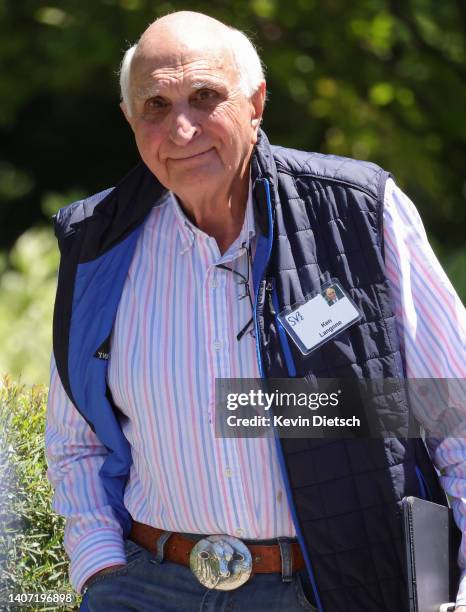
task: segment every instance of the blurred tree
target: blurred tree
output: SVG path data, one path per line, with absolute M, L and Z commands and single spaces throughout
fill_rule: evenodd
M 56 283 L 55 273 L 58 263 L 56 244 L 52 232 L 46 228 L 30 228 L 19 238 L 11 254 L 12 266 L 0 276 L 0 336 L 2 340 L 2 349 L 0 353 L 0 373 L 11 372 L 26 382 L 47 381 L 50 361 L 51 339 L 51 322 Z
M 89 194 L 113 184 L 137 161 L 137 152 L 118 105 L 117 69 L 123 52 L 153 19 L 170 11 L 186 9 L 203 11 L 251 34 L 267 66 L 269 95 L 264 125 L 273 143 L 371 160 L 389 169 L 418 207 L 437 250 L 463 296 L 466 292 L 464 273 L 466 251 L 463 244 L 466 192 L 466 78 L 465 46 L 466 12 L 464 1 L 438 2 L 434 0 L 293 0 L 172 1 L 138 0 L 0 0 L 0 248 L 10 248 L 21 233 L 38 223 L 49 223 L 50 207 L 46 212 L 38 205 L 49 192 L 64 193 L 74 190 Z
M 0 0 L 0 101 L 0 244 L 7 246 L 26 228 L 45 218 L 37 205 L 46 191 L 61 191 L 77 187 L 88 193 L 114 183 L 137 159 L 131 136 L 119 111 L 116 73 L 123 49 L 136 38 L 150 21 L 169 10 L 188 9 L 204 11 L 253 34 L 267 66 L 270 97 L 264 125 L 274 141 L 290 146 L 371 159 L 391 170 L 419 207 L 441 246 L 454 249 L 461 245 L 466 193 L 464 170 L 466 163 L 466 68 L 465 57 L 466 9 L 463 1 L 440 3 L 433 0 L 360 0 L 349 3 L 344 0 L 290 0 L 284 4 L 275 0 L 193 1 L 156 2 L 152 0 L 61 0 L 57 2 Z
M 9 255 L 9 266 L 4 256 L 0 261 L 0 337 L 2 341 L 0 355 L 0 374 L 8 372 L 28 383 L 47 382 L 50 362 L 53 305 L 56 287 L 56 276 L 59 260 L 59 255 L 52 229 L 47 227 L 34 227 L 25 231 L 17 240 Z M 43 210 L 50 213 L 69 202 L 82 197 L 83 193 L 69 192 L 63 195 L 47 194 L 42 204 Z

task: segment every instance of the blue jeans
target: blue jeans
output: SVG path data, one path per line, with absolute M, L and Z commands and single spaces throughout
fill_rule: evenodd
M 125 544 L 127 559 L 127 566 L 97 577 L 92 583 L 83 599 L 80 611 L 101 612 L 230 612 L 300 612 L 304 610 L 315 612 L 317 608 L 310 604 L 304 592 L 308 588 L 305 584 L 305 570 L 295 573 L 293 582 L 283 582 L 281 573 L 257 574 L 236 590 L 230 591 L 210 590 L 200 584 L 189 568 L 175 563 L 160 560 L 153 554 L 128 539 Z

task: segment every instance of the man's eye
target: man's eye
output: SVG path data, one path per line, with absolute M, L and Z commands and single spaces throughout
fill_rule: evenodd
M 146 109 L 151 111 L 160 110 L 166 108 L 167 104 L 167 103 L 163 98 L 155 97 L 157 98 L 152 98 L 146 101 L 145 105 Z
M 218 97 L 219 94 L 214 90 L 210 89 L 200 89 L 196 94 L 196 99 L 200 101 L 215 101 Z

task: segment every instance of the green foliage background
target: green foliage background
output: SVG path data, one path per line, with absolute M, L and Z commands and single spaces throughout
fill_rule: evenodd
M 187 9 L 205 12 L 246 31 L 254 39 L 267 66 L 269 97 L 264 126 L 273 143 L 373 160 L 393 172 L 397 180 L 420 209 L 433 245 L 461 295 L 466 296 L 464 229 L 466 192 L 466 65 L 465 61 L 466 5 L 462 0 L 319 0 L 233 0 L 156 2 L 149 0 L 0 0 L 0 297 L 0 370 L 23 376 L 22 380 L 46 382 L 50 348 L 50 326 L 57 261 L 49 217 L 58 207 L 84 194 L 95 192 L 115 183 L 138 159 L 130 133 L 119 110 L 116 72 L 124 50 L 155 17 L 174 10 Z
M 60 206 L 113 184 L 137 161 L 137 152 L 118 106 L 117 70 L 123 52 L 153 19 L 170 11 L 187 9 L 205 12 L 247 32 L 253 38 L 266 65 L 269 95 L 263 126 L 273 142 L 304 149 L 368 159 L 393 172 L 399 184 L 418 206 L 436 251 L 463 299 L 466 295 L 466 249 L 464 245 L 466 198 L 466 6 L 463 0 L 260 0 L 165 1 L 143 0 L 0 0 L 0 374 L 6 371 L 25 382 L 47 382 L 51 340 L 51 322 L 58 256 L 49 218 Z M 24 389 L 7 379 L 0 389 L 0 601 L 6 591 L 68 590 L 65 555 L 61 547 L 63 520 L 50 513 L 50 489 L 45 477 L 43 442 L 45 388 Z
M 67 580 L 68 561 L 62 548 L 64 520 L 50 510 L 51 488 L 45 476 L 46 466 L 43 446 L 46 398 L 47 389 L 43 386 L 26 388 L 12 382 L 10 378 L 5 378 L 0 385 L 0 602 L 0 610 L 25 609 L 21 606 L 9 605 L 9 595 L 25 593 L 71 593 L 72 589 Z M 50 604 L 43 607 L 31 605 L 34 609 L 53 610 L 77 607 L 77 599 L 73 596 L 73 604 L 63 607 Z

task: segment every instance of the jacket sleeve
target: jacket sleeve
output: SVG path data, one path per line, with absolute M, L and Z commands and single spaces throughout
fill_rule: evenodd
M 66 518 L 64 545 L 70 560 L 70 582 L 79 593 L 87 579 L 96 572 L 108 566 L 126 563 L 122 530 L 107 501 L 98 473 L 107 453 L 106 449 L 100 442 L 68 398 L 58 375 L 54 358 L 52 355 L 50 388 L 48 400 L 45 441 L 48 467 L 47 475 L 54 489 L 53 509 Z

